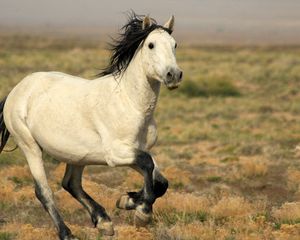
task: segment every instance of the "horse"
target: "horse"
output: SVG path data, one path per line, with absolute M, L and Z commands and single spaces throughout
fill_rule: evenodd
M 30 74 L 18 83 L 0 104 L 0 129 L 1 139 L 0 152 L 2 151 L 10 135 L 23 153 L 28 163 L 34 182 L 36 196 L 50 216 L 61 240 L 78 240 L 64 222 L 55 204 L 52 192 L 48 184 L 42 157 L 43 152 L 62 162 L 66 163 L 66 168 L 62 183 L 62 187 L 81 203 L 91 216 L 92 223 L 104 235 L 113 236 L 115 231 L 113 224 L 104 207 L 91 198 L 84 190 L 82 186 L 82 177 L 85 166 L 90 165 L 104 165 L 112 167 L 118 167 L 125 166 L 133 168 L 143 176 L 144 182 L 143 188 L 137 192 L 130 192 L 120 196 L 116 203 L 116 207 L 127 210 L 135 210 L 134 219 L 135 226 L 145 226 L 151 221 L 154 201 L 164 195 L 168 187 L 168 181 L 160 172 L 154 159 L 149 152 L 156 142 L 157 138 L 157 130 L 154 118 L 154 113 L 162 83 L 170 90 L 177 88 L 181 84 L 183 74 L 176 61 L 176 42 L 171 35 L 174 27 L 174 15 L 164 25 L 160 25 L 151 17 L 132 13 L 121 30 L 120 34 L 111 45 L 111 57 L 108 65 L 93 81 L 59 72 L 38 72 Z

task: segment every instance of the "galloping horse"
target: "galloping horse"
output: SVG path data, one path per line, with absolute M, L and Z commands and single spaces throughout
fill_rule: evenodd
M 160 87 L 162 83 L 170 90 L 178 87 L 182 78 L 182 72 L 177 65 L 175 55 L 176 42 L 171 35 L 174 24 L 174 16 L 170 18 L 164 26 L 158 25 L 155 20 L 146 16 L 137 15 L 133 13 L 124 27 L 120 36 L 112 45 L 112 54 L 109 65 L 99 75 L 97 79 L 89 80 L 58 72 L 38 72 L 25 77 L 0 104 L 0 133 L 2 134 L 0 152 L 2 151 L 10 135 L 24 154 L 35 182 L 35 192 L 37 197 L 52 218 L 61 240 L 76 240 L 64 222 L 54 203 L 53 194 L 47 182 L 42 156 L 43 151 L 58 160 L 66 163 L 66 171 L 61 185 L 87 209 L 95 226 L 106 235 L 114 235 L 114 229 L 110 218 L 103 207 L 96 202 L 83 190 L 81 181 L 84 167 L 88 165 L 129 166 L 141 173 L 144 178 L 144 187 L 138 192 L 131 192 L 121 196 L 116 204 L 119 209 L 135 210 L 135 225 L 142 226 L 148 224 L 152 216 L 152 206 L 156 199 L 164 194 L 168 187 L 168 182 L 162 175 L 149 151 L 155 143 L 157 138 L 156 125 L 153 115 L 157 103 Z

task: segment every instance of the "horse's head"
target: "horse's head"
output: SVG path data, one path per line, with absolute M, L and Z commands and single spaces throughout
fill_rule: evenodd
M 148 78 L 153 79 L 159 81 L 163 83 L 170 89 L 174 89 L 178 87 L 182 79 L 183 72 L 177 65 L 175 52 L 176 52 L 177 43 L 171 35 L 174 27 L 174 16 L 172 16 L 166 23 L 162 28 L 157 28 L 150 33 L 145 40 L 142 46 L 141 51 L 142 56 L 141 61 L 142 61 L 144 70 Z M 143 20 L 143 29 L 151 27 L 151 20 L 147 15 Z

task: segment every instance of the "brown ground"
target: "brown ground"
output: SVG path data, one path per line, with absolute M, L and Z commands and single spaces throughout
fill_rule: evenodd
M 136 229 L 133 225 L 133 212 L 122 211 L 115 208 L 115 203 L 119 196 L 127 191 L 139 189 L 142 185 L 142 178 L 130 168 L 87 167 L 84 177 L 84 188 L 99 202 L 105 207 L 115 223 L 117 234 L 113 239 L 222 239 L 226 240 L 243 239 L 300 239 L 300 151 L 296 149 L 300 141 L 300 95 L 298 90 L 300 86 L 300 64 L 299 60 L 300 48 L 294 47 L 276 48 L 195 47 L 179 46 L 178 53 L 179 64 L 184 70 L 185 78 L 182 86 L 174 93 L 163 88 L 156 115 L 159 131 L 159 139 L 153 153 L 164 174 L 170 181 L 170 188 L 165 196 L 157 201 L 154 206 L 154 219 L 148 228 Z M 1 96 L 6 95 L 12 87 L 28 73 L 41 70 L 57 70 L 87 77 L 92 76 L 107 60 L 107 53 L 99 45 L 73 40 L 10 37 L 0 38 L 0 70 Z M 12 153 L 4 153 L 0 155 L 0 240 L 19 239 L 25 240 L 48 239 L 57 239 L 56 234 L 50 219 L 34 196 L 33 184 L 25 159 L 18 150 Z M 83 239 L 103 239 L 93 227 L 87 213 L 72 197 L 61 188 L 60 184 L 65 166 L 46 156 L 46 163 L 50 184 L 55 194 L 56 201 L 67 223 L 76 235 Z M 15 145 L 11 142 L 9 148 Z

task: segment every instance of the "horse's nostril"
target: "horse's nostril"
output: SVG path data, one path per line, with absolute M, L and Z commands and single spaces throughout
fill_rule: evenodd
M 182 79 L 183 73 L 181 70 L 180 73 L 179 78 Z
M 172 73 L 170 72 L 168 72 L 167 75 L 168 77 L 172 77 Z

